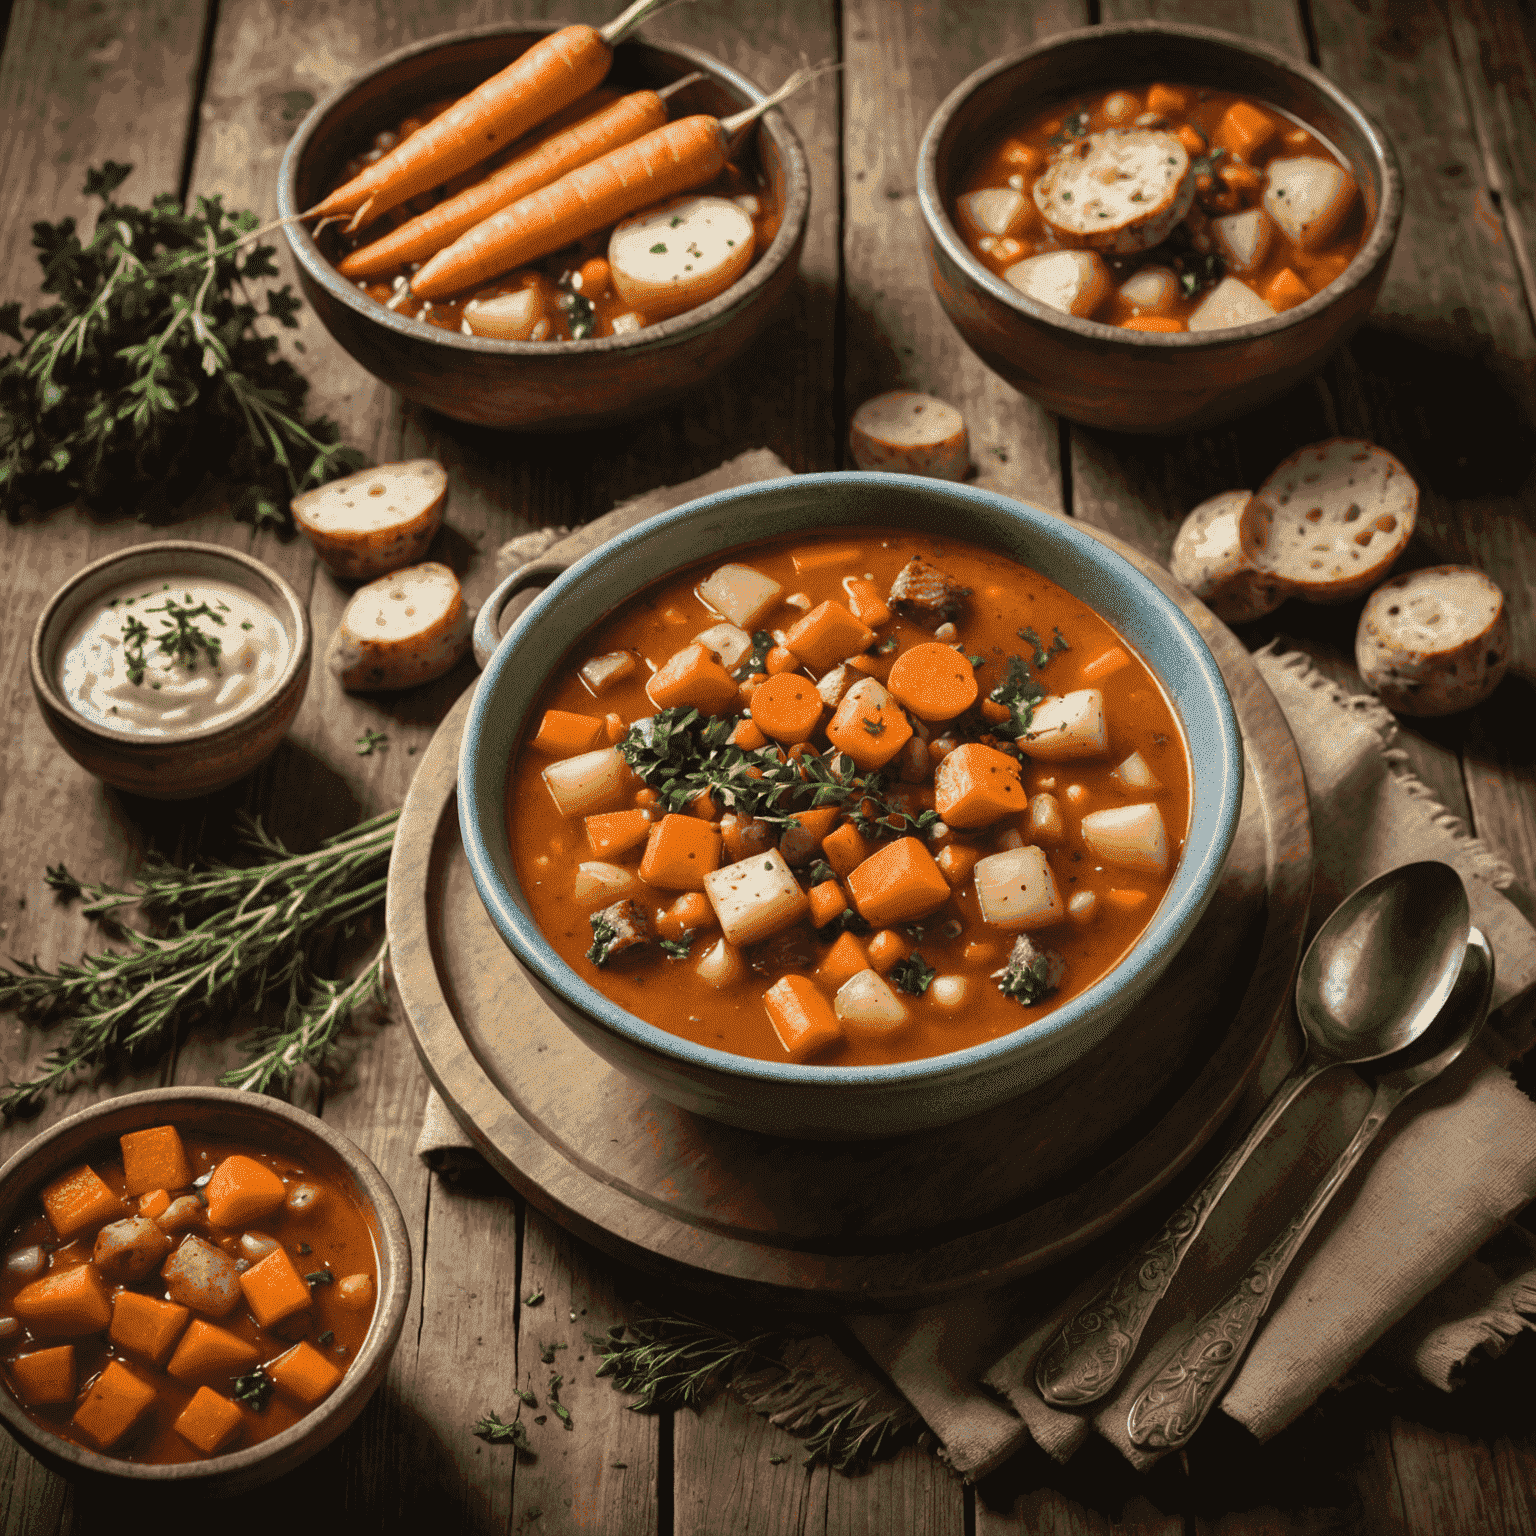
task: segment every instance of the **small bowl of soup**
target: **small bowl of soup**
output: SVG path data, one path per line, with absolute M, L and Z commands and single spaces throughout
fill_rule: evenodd
M 727 1123 L 801 1138 L 877 1137 L 939 1126 L 1037 1089 L 1102 1047 L 1174 954 L 1210 898 L 1236 826 L 1243 777 L 1240 739 L 1215 660 L 1178 606 L 1121 555 L 1065 520 L 976 488 L 891 474 L 805 475 L 715 495 L 644 523 L 570 568 L 508 631 L 478 685 L 460 756 L 460 821 L 477 888 L 494 924 L 554 1011 L 602 1057 L 664 1098 Z
M 403 1326 L 411 1285 L 410 1244 L 398 1205 L 384 1178 L 358 1146 L 303 1110 L 263 1096 L 216 1088 L 173 1087 L 124 1095 L 66 1118 L 24 1147 L 0 1171 L 0 1421 L 42 1463 L 69 1477 L 209 1496 L 238 1494 L 296 1467 L 348 1428 L 381 1382 Z
M 220 546 L 177 539 L 134 545 L 83 567 L 53 595 L 36 621 L 29 654 L 33 695 L 56 741 L 83 768 L 117 789 L 155 799 L 185 799 L 227 786 L 247 774 L 274 752 L 303 702 L 311 667 L 312 633 L 307 607 L 287 581 L 254 557 Z
M 1260 43 L 1201 27 L 1139 21 L 1071 31 L 984 66 L 959 85 L 933 115 L 919 150 L 918 182 L 936 294 L 950 319 L 982 360 L 1016 388 L 1069 419 L 1118 431 L 1157 433 L 1199 430 L 1256 408 L 1315 371 L 1363 321 L 1381 288 L 1402 217 L 1403 183 L 1390 142 L 1371 118 L 1319 71 Z
M 463 422 L 526 431 L 586 429 L 658 409 L 688 392 L 742 351 L 761 332 L 795 279 L 809 211 L 809 173 L 802 145 L 782 115 L 771 111 L 740 136 L 727 163 L 703 184 L 659 195 L 622 217 L 547 252 L 491 268 L 443 290 L 433 282 L 437 251 L 394 258 L 391 252 L 425 219 L 439 218 L 451 200 L 498 176 L 516 175 L 550 138 L 598 123 L 591 144 L 603 143 L 604 125 L 640 94 L 668 120 L 728 118 L 761 102 L 764 93 L 727 65 L 688 47 L 624 39 L 613 50 L 611 69 L 595 88 L 481 163 L 352 230 L 348 220 L 298 222 L 304 213 L 557 29 L 534 22 L 464 30 L 411 45 L 382 59 L 314 108 L 291 140 L 279 170 L 278 202 L 305 296 L 334 338 L 364 369 L 408 398 Z M 440 250 L 472 235 L 465 234 L 429 242 Z

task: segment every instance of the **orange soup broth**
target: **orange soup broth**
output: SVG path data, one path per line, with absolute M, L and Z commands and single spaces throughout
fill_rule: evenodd
M 694 594 L 698 583 L 727 560 L 752 565 L 815 603 L 846 600 L 844 576 L 871 576 L 882 593 L 913 554 L 921 555 L 973 590 L 956 636 L 967 653 L 985 658 L 977 670 L 981 698 L 1004 678 L 1010 655 L 1030 656 L 1021 628 L 1048 639 L 1058 627 L 1070 647 L 1036 674 L 1051 694 L 1093 685 L 1103 691 L 1110 747 L 1103 760 L 1024 764 L 1023 786 L 1030 795 L 1052 781 L 1066 817 L 1066 837 L 1047 852 L 1063 903 L 1084 889 L 1099 895 L 1096 920 L 1083 929 L 1067 921 L 1030 936 L 1064 954 L 1068 968 L 1058 991 L 1032 1007 L 1001 994 L 990 974 L 1005 965 L 1015 935 L 983 923 L 969 879 L 941 907 L 904 934 L 938 975 L 961 974 L 974 981 L 965 1007 L 948 1013 L 926 996 L 903 996 L 917 1022 L 896 1044 L 847 1040 L 816 1059 L 826 1065 L 862 1065 L 935 1056 L 991 1040 L 1036 1023 L 1097 980 L 1131 948 L 1147 925 L 1177 865 L 1189 822 L 1189 759 L 1171 707 L 1154 675 L 1103 618 L 1060 587 L 1008 558 L 967 543 L 889 530 L 850 529 L 736 549 L 662 581 L 598 624 L 569 656 L 530 717 L 530 736 L 548 707 L 594 716 L 616 711 L 627 724 L 657 713 L 643 688 L 650 671 L 720 617 Z M 518 879 L 541 932 L 571 969 L 633 1015 L 690 1041 L 762 1060 L 788 1060 L 765 1011 L 761 995 L 785 972 L 813 975 L 832 944 L 806 922 L 746 949 L 747 978 L 720 991 L 695 975 L 696 962 L 719 936 L 718 926 L 700 933 L 687 960 L 668 960 L 652 947 L 643 962 L 622 955 L 601 970 L 585 957 L 593 937 L 588 915 L 606 903 L 578 904 L 570 890 L 577 863 L 592 858 L 580 817 L 563 818 L 539 776 L 550 760 L 528 749 L 525 738 L 508 779 L 508 821 Z M 1109 777 L 1114 766 L 1139 749 L 1164 787 L 1151 796 L 1161 808 L 1171 848 L 1167 873 L 1151 875 L 1100 866 L 1086 850 L 1076 824 L 1085 812 L 1128 802 Z M 586 658 L 622 649 L 637 651 L 648 663 L 595 700 L 577 674 Z M 899 639 L 899 649 L 878 659 L 882 678 L 899 651 L 934 638 L 930 631 L 898 616 L 878 632 Z M 945 838 L 991 854 L 1001 833 L 1028 825 L 1026 816 L 1014 816 L 978 831 Z M 1118 644 L 1131 663 L 1102 681 L 1084 682 L 1082 668 Z M 820 546 L 851 549 L 848 561 L 798 571 L 794 554 Z M 654 916 L 679 894 L 642 885 L 638 903 Z M 783 606 L 760 621 L 769 629 L 786 629 L 800 614 Z M 915 804 L 933 806 L 932 782 L 911 792 Z M 613 861 L 637 867 L 644 845 Z M 1109 891 L 1145 893 L 1137 907 L 1132 896 L 1108 900 Z M 952 919 L 961 927 L 957 937 L 944 934 Z M 1073 804 L 1067 786 L 1082 787 Z M 944 844 L 924 840 L 935 855 Z

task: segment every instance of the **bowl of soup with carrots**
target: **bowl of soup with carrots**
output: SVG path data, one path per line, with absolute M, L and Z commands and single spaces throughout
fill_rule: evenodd
M 310 113 L 288 146 L 279 173 L 278 201 L 305 295 L 333 337 L 369 372 L 414 401 L 469 423 L 521 430 L 579 430 L 654 410 L 692 389 L 752 343 L 795 278 L 810 205 L 804 149 L 780 112 L 753 115 L 766 94 L 726 65 L 683 45 L 649 45 L 631 33 L 609 46 L 598 29 L 520 24 L 476 28 L 411 45 L 374 64 Z
M 478 686 L 460 759 L 460 821 L 478 890 L 496 927 L 556 1012 L 599 1054 L 662 1096 L 715 1119 L 799 1137 L 878 1137 L 946 1123 L 1036 1088 L 1102 1045 L 1171 958 L 1209 900 L 1236 826 L 1242 783 L 1241 743 L 1215 661 L 1181 610 L 1117 551 L 1060 518 L 974 488 L 888 474 L 799 476 L 710 497 L 649 521 L 569 569 L 507 633 Z
M 988 366 L 1059 414 L 1092 425 L 1147 432 L 1195 430 L 1255 408 L 1311 372 L 1362 322 L 1381 286 L 1402 216 L 1402 182 L 1390 144 L 1372 120 L 1320 72 L 1263 45 L 1205 28 L 1146 22 L 1071 31 L 983 67 L 956 88 L 931 120 L 919 153 L 919 194 L 928 231 L 934 288 L 952 322 Z
M 201 1494 L 235 1494 L 287 1471 L 334 1439 L 355 1419 L 382 1378 L 400 1332 L 410 1291 L 410 1245 L 396 1201 L 382 1177 L 359 1148 L 312 1116 L 278 1101 L 223 1089 L 167 1088 L 127 1095 L 66 1118 L 23 1149 L 0 1172 L 0 1417 L 7 1429 L 42 1461 L 67 1475 L 176 1485 Z

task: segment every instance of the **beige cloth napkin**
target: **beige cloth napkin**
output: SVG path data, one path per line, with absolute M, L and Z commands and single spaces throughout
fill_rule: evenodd
M 1357 1369 L 1407 1370 L 1440 1387 L 1454 1386 L 1475 1354 L 1497 1352 L 1536 1315 L 1536 1243 L 1506 1236 L 1499 1251 L 1478 1251 L 1536 1195 L 1536 1106 L 1515 1087 L 1501 1065 L 1525 1049 L 1536 1013 L 1536 933 L 1499 891 L 1515 878 L 1503 860 L 1476 842 L 1407 774 L 1390 744 L 1396 723 L 1374 699 L 1351 698 L 1316 674 L 1304 658 L 1269 649 L 1254 658 L 1292 727 L 1310 786 L 1315 844 L 1314 928 L 1346 893 L 1381 871 L 1420 858 L 1444 859 L 1463 874 L 1474 916 L 1497 956 L 1494 1015 L 1483 1049 L 1398 1111 L 1296 1261 L 1222 1408 L 1262 1439 L 1276 1433 L 1343 1375 Z M 1004 1288 L 909 1314 L 852 1319 L 853 1333 L 935 1432 L 955 1469 L 974 1478 L 1000 1464 L 1032 1439 L 1063 1461 L 1096 1431 L 1140 1466 L 1152 1461 L 1124 1436 L 1125 1411 L 1155 1362 L 1179 1342 L 1305 1198 L 1357 1125 L 1369 1095 L 1359 1077 L 1337 1069 L 1296 1102 L 1220 1208 L 1153 1318 L 1124 1390 L 1093 1413 L 1065 1413 L 1048 1407 L 1032 1389 L 1033 1360 L 1064 1316 L 1094 1292 L 1109 1268 L 1086 1278 L 1069 1263 Z M 655 512 L 726 486 L 789 472 L 772 454 L 744 454 L 708 476 L 643 497 Z M 436 1092 L 430 1094 L 417 1152 L 448 1173 L 480 1159 Z M 1294 1059 L 1299 1035 L 1283 1032 L 1238 1118 L 1251 1118 Z M 539 555 L 562 530 L 540 530 L 505 545 L 497 560 L 502 574 Z

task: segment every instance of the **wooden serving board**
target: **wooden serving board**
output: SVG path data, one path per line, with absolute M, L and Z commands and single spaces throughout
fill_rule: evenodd
M 484 913 L 460 842 L 455 787 L 458 749 L 471 694 L 458 700 L 424 756 L 402 813 L 389 880 L 388 924 L 395 978 L 426 1071 L 484 1156 L 526 1197 L 574 1233 L 621 1259 L 703 1289 L 723 1289 L 800 1310 L 908 1308 L 1041 1269 L 1107 1230 L 1172 1179 L 1221 1125 L 1259 1065 L 1288 1006 L 1311 886 L 1311 838 L 1304 777 L 1286 722 L 1241 644 L 1159 568 L 1110 536 L 1098 534 L 1171 593 L 1201 627 L 1221 666 L 1245 737 L 1247 776 L 1242 822 L 1217 895 L 1196 932 L 1107 1053 L 1026 1099 L 924 1135 L 861 1143 L 805 1143 L 747 1132 L 692 1116 L 638 1087 L 582 1045 L 543 1003 Z M 1149 1072 L 1167 1080 L 1157 1099 L 1126 1126 L 1113 1105 Z M 589 549 L 606 531 L 589 525 L 569 542 Z

